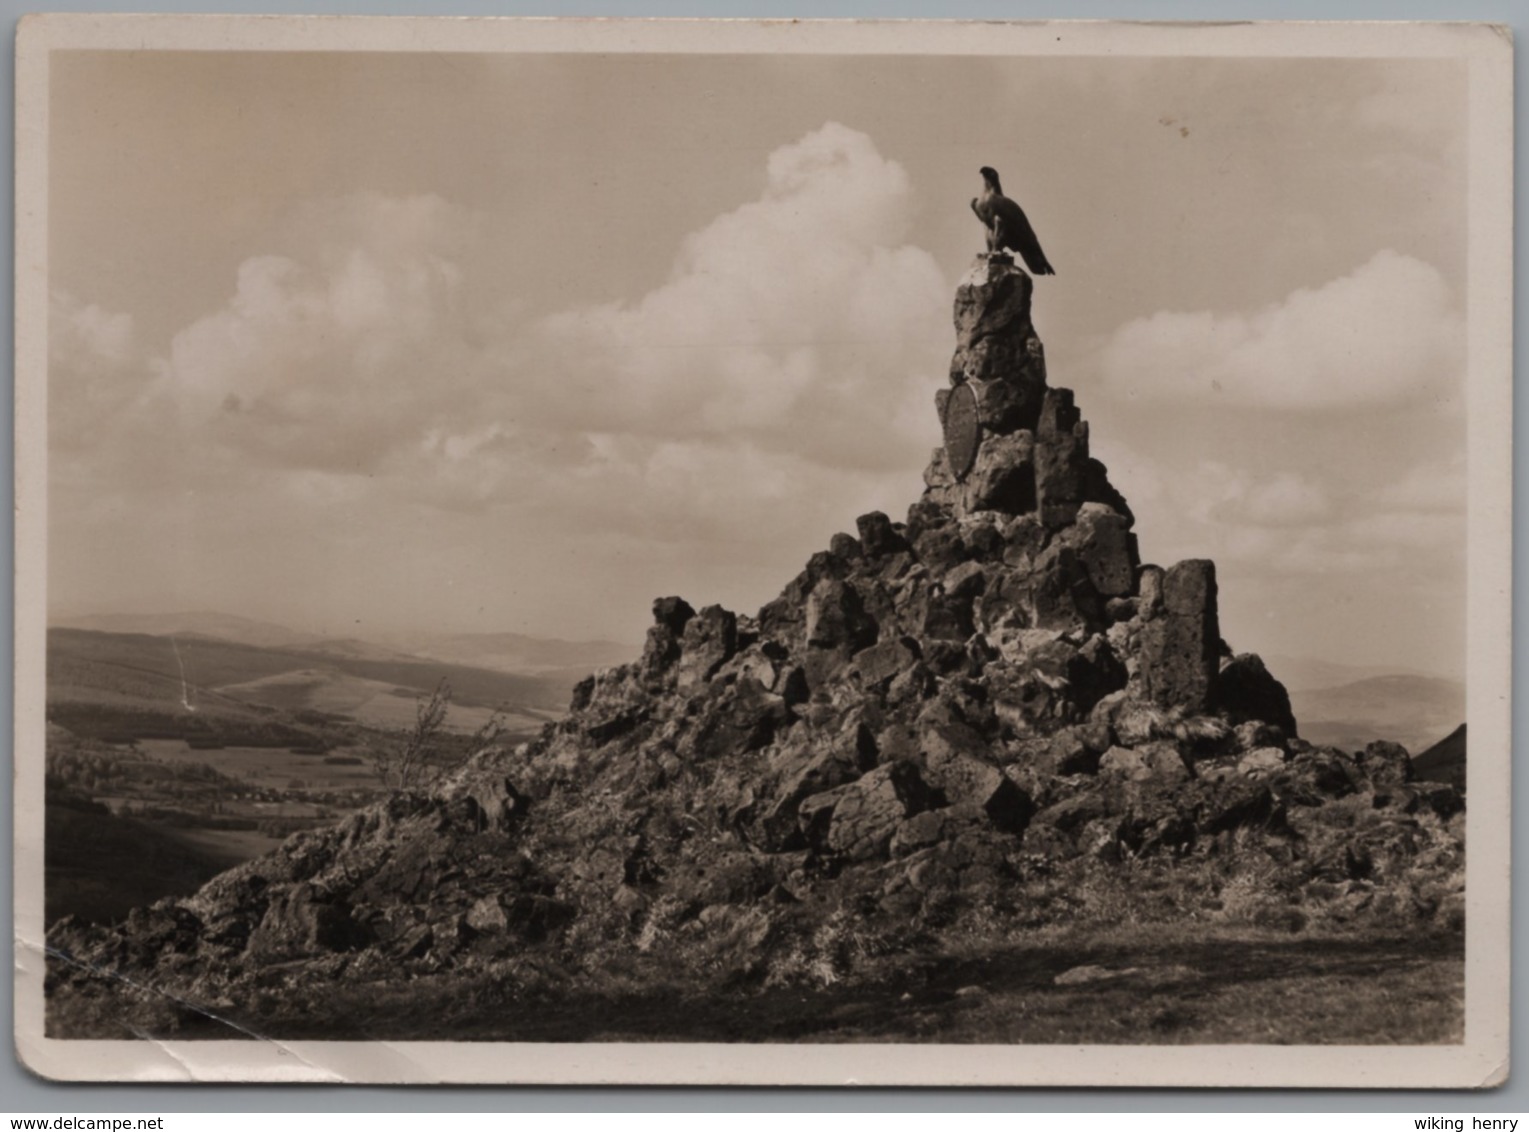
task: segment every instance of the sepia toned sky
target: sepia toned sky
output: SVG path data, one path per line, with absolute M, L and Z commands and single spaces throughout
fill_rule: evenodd
M 752 612 L 863 511 L 904 515 L 940 433 L 932 404 L 954 346 L 950 299 L 983 234 L 967 206 L 988 163 L 1025 208 L 1059 274 L 1037 282 L 1035 313 L 1053 384 L 1074 388 L 1097 454 L 1135 510 L 1144 560 L 1216 559 L 1225 637 L 1240 650 L 1461 675 L 1464 661 L 1464 66 L 1450 61 L 1310 59 L 584 56 L 70 52 L 53 56 L 50 110 L 50 608 L 54 615 L 215 609 L 337 635 L 493 630 L 638 641 L 661 593 Z

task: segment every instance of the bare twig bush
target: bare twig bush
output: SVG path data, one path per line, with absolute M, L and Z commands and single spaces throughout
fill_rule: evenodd
M 443 677 L 428 697 L 422 696 L 416 702 L 416 724 L 396 742 L 373 748 L 374 764 L 385 785 L 394 790 L 428 789 L 468 762 L 473 755 L 497 743 L 506 732 L 507 708 L 499 706 L 471 736 L 450 735 L 445 723 L 454 697 L 449 681 Z
M 437 751 L 452 697 L 449 681 L 442 677 L 429 697 L 421 697 L 416 703 L 416 725 L 397 743 L 384 746 L 375 751 L 375 760 L 378 772 L 386 785 L 395 790 L 404 790 L 430 785 L 443 771 L 431 758 Z

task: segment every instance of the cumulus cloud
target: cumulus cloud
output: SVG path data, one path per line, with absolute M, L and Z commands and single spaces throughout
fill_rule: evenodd
M 444 503 L 488 503 L 514 493 L 525 506 L 561 511 L 608 529 L 668 540 L 703 539 L 764 543 L 905 500 L 910 468 L 917 469 L 932 442 L 932 399 L 949 345 L 946 284 L 929 254 L 904 243 L 914 203 L 905 171 L 881 156 L 866 135 L 831 124 L 769 155 L 761 197 L 715 219 L 683 240 L 664 284 L 633 300 L 565 310 L 535 321 L 495 348 L 496 366 L 509 376 L 498 383 L 497 416 L 438 430 L 410 454 L 418 468 L 406 478 Z
M 1152 400 L 1189 400 L 1290 410 L 1344 410 L 1412 403 L 1428 397 L 1458 401 L 1463 352 L 1463 321 L 1441 272 L 1429 264 L 1387 249 L 1351 273 L 1313 289 L 1301 289 L 1254 313 L 1162 312 L 1120 326 L 1103 348 L 1099 360 L 1103 381 L 1119 395 Z
M 1256 472 L 1220 461 L 1201 461 L 1186 465 L 1162 462 L 1139 452 L 1131 454 L 1131 468 L 1157 487 L 1150 495 L 1130 494 L 1142 533 L 1144 553 L 1165 563 L 1188 557 L 1209 557 L 1253 588 L 1263 579 L 1369 574 L 1390 570 L 1414 579 L 1446 575 L 1457 569 L 1465 532 L 1464 483 L 1455 475 L 1464 469 L 1459 459 L 1428 463 L 1401 477 L 1364 488 L 1352 487 L 1341 473 L 1325 474 L 1323 469 Z M 1128 491 L 1135 481 L 1121 480 Z
M 904 505 L 917 489 L 917 471 L 937 437 L 932 403 L 950 345 L 947 284 L 929 253 L 905 243 L 915 204 L 907 175 L 863 134 L 831 123 L 767 155 L 759 196 L 700 227 L 681 242 L 665 282 L 630 301 L 585 306 L 530 320 L 484 317 L 516 306 L 473 245 L 486 219 L 433 195 L 400 199 L 366 194 L 312 204 L 291 226 L 282 254 L 255 254 L 241 263 L 228 301 L 178 332 L 158 357 L 142 362 L 140 412 L 121 444 L 135 473 L 165 482 L 217 473 L 230 483 L 242 476 L 301 505 L 348 507 L 399 501 L 447 512 L 503 506 L 562 516 L 564 524 L 673 541 L 719 539 L 759 545 L 848 520 L 864 509 Z M 71 325 L 102 354 L 133 354 L 129 329 L 101 313 L 76 312 Z
M 868 136 L 832 123 L 769 155 L 763 195 L 688 236 L 666 283 L 634 302 L 599 305 L 558 313 L 539 325 L 547 390 L 556 392 L 564 418 L 657 438 L 743 442 L 839 468 L 898 468 L 928 443 L 908 405 L 926 409 L 948 340 L 946 283 L 929 253 L 904 243 L 913 205 L 908 178 L 901 166 L 881 156 Z
M 365 194 L 313 208 L 323 219 L 303 261 L 280 255 L 255 255 L 240 266 L 232 298 L 220 309 L 182 329 L 158 364 L 156 409 L 204 439 L 279 466 L 371 471 L 399 446 L 423 433 L 446 404 L 473 391 L 461 378 L 478 363 L 466 339 L 459 266 L 444 254 L 471 220 L 459 209 L 432 195 L 400 200 Z
M 84 369 L 93 364 L 122 365 L 133 358 L 134 329 L 132 316 L 124 313 L 108 311 L 95 304 L 82 302 L 66 291 L 56 291 L 50 297 L 50 363 L 66 370 Z
M 50 294 L 49 339 L 50 439 L 55 448 L 70 450 L 98 445 L 102 428 L 142 391 L 145 372 L 136 339 L 134 321 L 127 313 L 109 311 L 96 304 L 83 302 L 64 290 Z

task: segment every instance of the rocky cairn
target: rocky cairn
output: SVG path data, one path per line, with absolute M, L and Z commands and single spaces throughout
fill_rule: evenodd
M 401 794 L 218 877 L 189 899 L 163 901 L 108 929 L 63 921 L 49 933 L 53 1003 L 94 1002 L 97 1033 L 167 1026 L 190 1011 L 271 1027 L 279 1010 L 249 1022 L 261 995 L 317 1003 L 336 988 L 488 973 L 505 985 L 590 976 L 611 966 L 650 961 L 669 976 L 732 989 L 853 977 L 857 962 L 895 948 L 937 952 L 947 937 L 1132 917 L 1238 922 L 1296 931 L 1382 919 L 1459 925 L 1463 879 L 1462 798 L 1449 786 L 1413 782 L 1407 751 L 1383 742 L 1353 754 L 1302 743 L 1285 690 L 1256 656 L 1235 654 L 1220 638 L 1214 563 L 1141 564 L 1130 509 L 1089 449 L 1089 431 L 1070 390 L 1051 387 L 1031 315 L 1032 279 L 1012 264 L 978 259 L 957 289 L 950 385 L 935 398 L 948 438 L 925 471 L 926 489 L 901 523 L 874 512 L 831 540 L 757 617 L 661 598 L 640 659 L 590 676 L 576 689 L 568 716 L 525 746 L 484 751 L 433 792 Z

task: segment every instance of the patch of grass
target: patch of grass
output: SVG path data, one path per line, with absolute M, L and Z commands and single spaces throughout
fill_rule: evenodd
M 1126 931 L 1111 939 L 1077 939 L 1013 951 L 1011 964 L 986 963 L 944 976 L 927 992 L 938 1010 L 929 1039 L 949 1042 L 1155 1044 L 1429 1044 L 1459 1042 L 1463 1037 L 1464 946 L 1458 937 L 1292 937 L 1278 933 L 1241 933 L 1186 940 L 1187 933 L 1166 928 L 1158 932 Z M 940 992 L 967 977 L 984 990 L 981 995 L 939 1002 Z M 1079 985 L 1057 985 L 1056 976 L 1080 966 L 1100 967 L 1100 975 Z M 866 1040 L 877 1027 L 872 1025 L 819 1036 L 819 1040 Z
M 1151 923 L 1093 930 L 1045 929 L 982 949 L 881 955 L 855 979 L 723 990 L 678 980 L 657 960 L 632 959 L 610 977 L 576 975 L 544 962 L 505 960 L 479 972 L 426 976 L 404 983 L 308 985 L 299 1002 L 288 994 L 252 998 L 236 1020 L 249 1031 L 280 1039 L 492 1040 L 503 1041 L 921 1042 L 1019 1044 L 1429 1044 L 1460 1042 L 1463 1034 L 1463 941 L 1459 935 L 1306 934 Z M 1090 970 L 1080 982 L 1056 978 L 1080 966 Z

